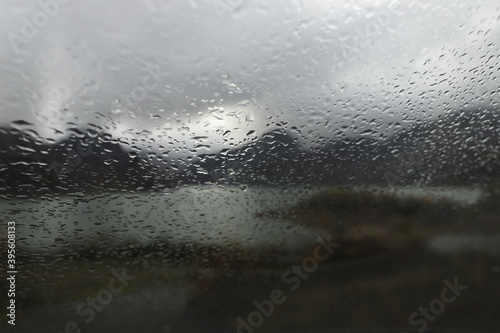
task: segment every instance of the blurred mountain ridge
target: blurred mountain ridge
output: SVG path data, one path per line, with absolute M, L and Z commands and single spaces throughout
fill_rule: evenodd
M 58 141 L 47 142 L 39 138 L 33 125 L 23 121 L 18 121 L 0 128 L 0 195 L 33 195 L 47 193 L 63 193 L 112 190 L 137 191 L 149 190 L 156 191 L 185 184 L 219 183 L 224 184 L 283 185 L 316 184 L 337 185 L 422 186 L 481 186 L 500 181 L 500 116 L 498 111 L 489 109 L 456 112 L 443 115 L 430 121 L 418 123 L 383 141 L 364 135 L 341 138 L 318 138 L 319 147 L 306 150 L 300 147 L 298 137 L 290 134 L 290 130 L 301 133 L 295 128 L 289 129 L 283 126 L 269 132 L 239 148 L 225 149 L 215 154 L 201 154 L 189 161 L 175 161 L 155 153 L 141 153 L 118 139 L 94 129 L 72 128 L 68 130 L 68 136 Z

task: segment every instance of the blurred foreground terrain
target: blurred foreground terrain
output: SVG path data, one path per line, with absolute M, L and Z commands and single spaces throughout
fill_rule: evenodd
M 318 242 L 313 236 L 299 246 L 282 246 L 276 233 L 277 243 L 254 247 L 251 242 L 215 244 L 190 242 L 180 243 L 164 239 L 140 245 L 132 239 L 113 246 L 112 234 L 103 235 L 97 243 L 75 247 L 61 238 L 58 249 L 38 251 L 22 250 L 25 239 L 19 238 L 18 312 L 16 329 L 22 328 L 23 332 L 62 331 L 67 321 L 75 321 L 84 332 L 135 331 L 202 332 L 236 332 L 240 324 L 238 317 L 245 318 L 256 309 L 254 303 L 269 299 L 269 293 L 276 288 L 284 291 L 286 299 L 256 330 L 262 332 L 295 332 L 350 329 L 359 330 L 415 331 L 421 325 L 411 326 L 408 317 L 440 296 L 446 279 L 468 287 L 432 321 L 428 321 L 428 329 L 437 331 L 498 330 L 500 324 L 495 313 L 500 292 L 500 232 L 498 223 L 500 187 L 494 185 L 483 189 L 481 196 L 472 203 L 442 197 L 438 199 L 420 195 L 402 195 L 379 189 L 336 188 L 311 195 L 286 208 L 253 212 L 255 219 L 265 218 L 266 223 L 285 221 L 310 228 L 317 236 L 329 237 L 340 246 L 305 279 L 300 278 L 299 288 L 291 290 L 292 284 L 284 279 L 283 274 L 312 256 Z M 87 323 L 88 316 L 77 314 L 78 307 L 107 287 L 113 271 L 124 271 L 135 278 Z M 16 214 L 15 205 L 6 210 L 8 219 Z

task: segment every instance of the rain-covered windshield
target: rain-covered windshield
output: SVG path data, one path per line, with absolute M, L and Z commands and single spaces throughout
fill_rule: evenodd
M 500 330 L 500 108 L 500 2 L 492 1 L 189 0 L 85 1 L 53 0 L 28 1 L 0 0 L 0 283 L 1 295 L 0 331 L 5 332 L 66 332 L 273 333 L 304 332 L 452 332 Z

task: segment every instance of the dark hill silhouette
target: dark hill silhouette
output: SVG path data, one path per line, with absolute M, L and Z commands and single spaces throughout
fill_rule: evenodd
M 172 185 L 170 174 L 166 174 L 165 170 L 141 157 L 127 152 L 124 146 L 107 134 L 98 133 L 93 130 L 70 129 L 71 134 L 67 137 L 52 144 L 45 143 L 36 137 L 36 132 L 29 130 L 24 131 L 11 127 L 0 128 L 0 195 L 38 195 L 48 193 L 66 193 L 96 191 L 131 190 L 152 190 Z
M 420 185 L 433 186 L 444 185 L 453 186 L 476 185 L 486 185 L 500 180 L 500 116 L 496 110 L 474 110 L 446 114 L 427 122 L 418 123 L 390 138 L 382 141 L 361 137 L 353 137 L 342 140 L 331 138 L 323 138 L 323 146 L 310 150 L 302 150 L 293 138 L 285 130 L 280 129 L 264 134 L 261 138 L 238 149 L 225 150 L 218 154 L 203 155 L 198 163 L 190 169 L 190 175 L 186 182 L 215 182 L 258 184 L 295 184 L 299 183 L 320 184 L 381 185 Z
M 386 143 L 388 151 L 394 152 L 384 167 L 386 169 L 397 163 L 397 157 L 414 152 L 421 152 L 423 161 L 413 178 L 430 185 L 486 185 L 500 180 L 500 115 L 497 110 L 469 110 L 442 115 L 433 121 L 417 124 L 408 130 L 401 133 Z
M 88 129 L 70 128 L 68 136 L 58 142 L 50 143 L 41 140 L 31 125 L 23 121 L 15 122 L 9 127 L 0 128 L 0 195 L 37 195 L 45 193 L 69 193 L 73 192 L 123 190 L 129 191 L 160 190 L 165 187 L 172 188 L 180 184 L 222 183 L 227 184 L 304 184 L 397 185 L 458 186 L 473 185 L 484 186 L 500 181 L 500 114 L 494 110 L 469 110 L 441 115 L 434 120 L 417 123 L 394 136 L 383 141 L 358 136 L 340 140 L 333 138 L 322 138 L 322 146 L 307 150 L 302 149 L 295 138 L 282 127 L 264 134 L 259 138 L 236 149 L 226 149 L 218 153 L 200 155 L 184 169 L 173 168 L 170 161 L 147 154 L 138 154 L 107 134 Z

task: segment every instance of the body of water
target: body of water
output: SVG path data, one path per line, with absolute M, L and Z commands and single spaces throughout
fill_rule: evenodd
M 292 206 L 318 193 L 330 191 L 333 187 L 280 187 L 202 185 L 204 186 L 188 186 L 166 193 L 112 193 L 78 197 L 65 196 L 53 197 L 49 200 L 36 199 L 20 201 L 13 200 L 0 202 L 0 211 L 5 212 L 6 219 L 15 221 L 17 225 L 18 246 L 22 246 L 36 252 L 56 251 L 68 244 L 77 248 L 81 245 L 118 245 L 126 242 L 141 245 L 160 240 L 172 243 L 194 242 L 204 244 L 214 244 L 237 243 L 247 247 L 277 247 L 285 249 L 313 243 L 320 232 L 304 226 L 295 225 L 287 221 L 256 216 L 260 212 Z M 399 196 L 423 196 L 435 198 L 446 198 L 467 204 L 476 201 L 480 196 L 480 191 L 471 189 L 420 189 L 404 188 L 393 190 L 378 188 L 378 192 L 394 193 Z

